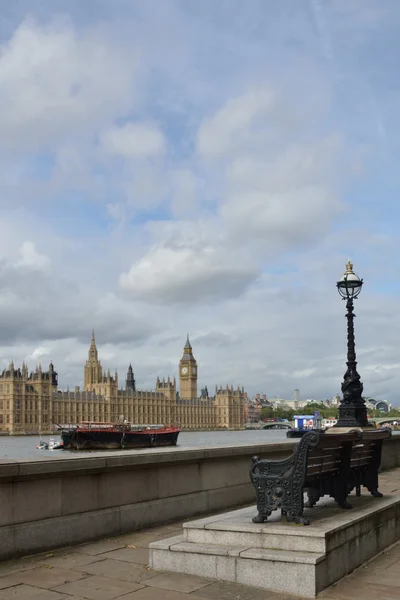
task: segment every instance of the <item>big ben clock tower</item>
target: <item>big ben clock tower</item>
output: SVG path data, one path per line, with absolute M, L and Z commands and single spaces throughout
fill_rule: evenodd
M 197 397 L 197 363 L 193 355 L 192 348 L 189 339 L 189 335 L 187 335 L 187 339 L 182 357 L 179 364 L 180 390 L 180 398 L 189 400 Z

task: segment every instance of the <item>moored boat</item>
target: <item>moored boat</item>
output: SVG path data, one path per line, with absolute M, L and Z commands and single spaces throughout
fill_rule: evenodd
M 126 422 L 114 424 L 109 423 L 84 422 L 77 425 L 66 428 L 62 428 L 61 433 L 64 449 L 88 450 L 101 449 L 122 449 L 143 448 L 176 445 L 180 429 L 178 427 L 159 425 L 136 426 Z
M 45 440 L 40 440 L 39 444 L 37 445 L 37 449 L 42 450 L 56 450 L 63 449 L 63 440 L 57 441 L 53 438 L 50 438 L 49 442 L 43 441 Z
M 292 438 L 300 438 L 309 431 L 323 432 L 322 423 L 322 419 L 317 411 L 314 415 L 299 415 L 294 417 L 295 427 L 288 430 L 285 437 Z

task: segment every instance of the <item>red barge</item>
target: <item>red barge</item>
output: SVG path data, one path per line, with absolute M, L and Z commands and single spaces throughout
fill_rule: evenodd
M 61 428 L 61 436 L 63 443 L 63 449 L 85 450 L 106 449 L 121 449 L 144 448 L 166 446 L 176 446 L 180 428 L 172 426 L 156 425 L 133 425 L 127 422 L 115 424 L 109 423 L 83 422 L 78 425 Z

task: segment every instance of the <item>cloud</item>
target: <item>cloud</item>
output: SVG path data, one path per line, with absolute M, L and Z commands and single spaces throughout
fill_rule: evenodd
M 129 62 L 125 61 L 120 47 L 109 42 L 107 30 L 96 25 L 79 35 L 68 18 L 62 19 L 58 18 L 46 26 L 32 19 L 25 19 L 14 32 L 10 40 L 2 45 L 0 56 L 0 83 L 2 91 L 0 99 L 0 127 L 3 149 L 25 153 L 35 150 L 54 150 L 54 144 L 64 143 L 73 136 L 81 137 L 92 134 L 103 121 L 111 120 L 128 110 L 134 99 L 133 77 L 137 67 L 134 54 L 130 56 Z
M 119 369 L 121 382 L 131 361 L 140 388 L 153 388 L 156 376 L 174 375 L 189 330 L 200 372 L 199 386 L 239 382 L 249 391 L 289 397 L 298 386 L 302 397 L 327 397 L 338 392 L 345 367 L 346 334 L 343 304 L 336 295 L 335 284 L 349 255 L 366 284 L 357 306 L 356 337 L 360 371 L 367 394 L 396 401 L 400 380 L 395 367 L 400 324 L 398 295 L 400 291 L 393 260 L 399 247 L 396 228 L 399 215 L 392 191 L 398 187 L 395 161 L 399 124 L 396 103 L 397 25 L 400 15 L 397 3 L 335 1 L 323 7 L 322 21 L 317 22 L 308 3 L 294 3 L 290 21 L 281 2 L 232 3 L 185 3 L 173 0 L 154 11 L 150 3 L 60 0 L 10 2 L 6 18 L 0 21 L 0 361 L 34 361 L 45 348 L 59 372 L 61 386 L 81 384 L 92 326 L 95 330 L 104 368 Z M 377 143 L 376 114 L 387 130 Z
M 16 262 L 17 267 L 25 267 L 30 268 L 34 270 L 45 270 L 51 265 L 51 260 L 47 256 L 39 254 L 36 250 L 35 245 L 31 242 L 27 241 L 22 244 L 19 250 L 20 256 L 19 260 Z
M 120 275 L 120 287 L 133 298 L 145 299 L 148 303 L 164 304 L 172 302 L 179 304 L 210 302 L 240 295 L 257 276 L 257 271 L 245 258 L 238 255 L 233 257 L 230 249 L 225 249 L 223 243 L 208 235 L 205 227 L 189 228 L 182 225 L 181 231 L 164 242 L 151 248 L 146 255 L 133 264 L 129 271 Z
M 243 95 L 228 100 L 225 105 L 212 116 L 205 119 L 201 125 L 198 134 L 198 152 L 207 159 L 228 155 L 248 144 L 254 145 L 253 135 L 257 135 L 257 127 L 262 116 L 270 112 L 274 105 L 274 94 L 270 89 L 254 89 Z
M 101 143 L 103 150 L 107 153 L 127 159 L 134 159 L 147 158 L 163 154 L 165 150 L 165 141 L 163 135 L 154 124 L 146 123 L 127 123 L 120 127 L 114 127 L 102 134 Z

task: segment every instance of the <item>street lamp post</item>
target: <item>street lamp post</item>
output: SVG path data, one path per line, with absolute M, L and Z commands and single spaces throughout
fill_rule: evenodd
M 339 418 L 335 427 L 347 428 L 350 427 L 369 427 L 365 402 L 362 396 L 363 390 L 363 385 L 357 370 L 357 365 L 355 348 L 354 327 L 354 320 L 353 303 L 360 293 L 364 281 L 358 277 L 353 271 L 353 266 L 350 259 L 346 265 L 346 271 L 341 280 L 337 282 L 337 287 L 342 299 L 346 301 L 347 315 L 347 368 L 341 388 L 343 396 L 339 408 Z

